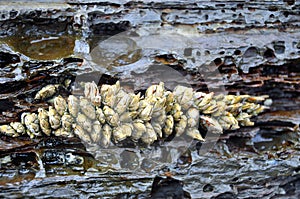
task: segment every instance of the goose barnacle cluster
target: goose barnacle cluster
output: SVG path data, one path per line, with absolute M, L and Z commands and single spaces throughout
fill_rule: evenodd
M 258 102 L 264 102 L 268 96 L 230 95 L 215 95 L 212 93 L 195 92 L 192 88 L 178 85 L 172 92 L 165 89 L 163 81 L 156 85 L 152 85 L 146 90 L 145 95 L 131 93 L 126 91 L 121 87 L 119 82 L 113 85 L 103 85 L 99 88 L 94 82 L 88 82 L 84 84 L 84 96 L 77 97 L 70 94 L 66 100 L 60 95 L 53 99 L 53 103 L 49 105 L 48 109 L 39 108 L 37 113 L 23 113 L 21 116 L 21 122 L 14 122 L 0 126 L 1 133 L 10 136 L 15 137 L 26 134 L 32 138 L 44 135 L 50 136 L 51 135 L 69 137 L 77 136 L 83 141 L 89 143 L 95 143 L 103 146 L 107 146 L 111 143 L 119 143 L 128 138 L 134 142 L 141 141 L 146 144 L 151 144 L 157 140 L 163 140 L 172 135 L 179 136 L 185 135 L 197 140 L 204 141 L 199 131 L 199 125 L 203 125 L 209 132 L 220 134 L 225 130 L 234 130 L 240 128 L 240 126 L 251 126 L 255 124 L 249 119 L 261 112 L 267 107 Z M 56 92 L 58 85 L 48 85 L 40 90 L 36 95 L 36 99 L 41 99 L 48 98 Z

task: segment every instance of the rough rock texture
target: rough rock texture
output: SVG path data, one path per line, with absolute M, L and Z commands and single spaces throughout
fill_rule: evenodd
M 299 2 L 293 1 L 280 1 L 276 2 L 266 1 L 236 2 L 216 1 L 194 1 L 184 2 L 168 1 L 164 2 L 158 1 L 145 1 L 141 2 L 123 1 L 110 2 L 102 1 L 67 1 L 67 3 L 55 4 L 51 5 L 40 3 L 33 6 L 30 3 L 13 7 L 9 4 L 0 11 L 1 17 L 0 21 L 1 31 L 1 37 L 15 35 L 54 35 L 68 33 L 78 34 L 84 37 L 102 36 L 113 35 L 131 29 L 139 30 L 141 28 L 149 27 L 157 29 L 174 29 L 181 34 L 195 37 L 196 45 L 200 50 L 193 50 L 190 55 L 200 54 L 202 59 L 208 55 L 208 57 L 201 61 L 200 65 L 210 62 L 223 63 L 235 63 L 243 72 L 248 72 L 250 68 L 262 64 L 279 65 L 293 59 L 299 58 L 299 24 Z M 195 46 L 187 46 L 191 49 Z M 199 67 L 194 65 L 190 68 Z
M 206 154 L 192 154 L 192 164 L 189 156 L 183 158 L 180 163 L 165 170 L 149 173 L 130 173 L 121 171 L 111 171 L 95 160 L 76 139 L 64 140 L 52 138 L 31 141 L 24 138 L 20 140 L 1 136 L 0 159 L 1 195 L 14 197 L 81 196 L 116 198 L 153 197 L 159 198 L 160 193 L 172 193 L 172 187 L 178 187 L 178 192 L 174 195 L 197 198 L 299 198 L 299 153 L 300 57 L 299 29 L 300 15 L 300 2 L 291 0 L 275 1 L 147 1 L 142 2 L 122 0 L 106 1 L 79 0 L 59 1 L 42 0 L 19 3 L 0 2 L 0 123 L 15 121 L 23 111 L 34 111 L 45 104 L 32 101 L 35 92 L 45 85 L 51 83 L 63 83 L 66 78 L 74 81 L 76 76 L 85 79 L 99 76 L 98 69 L 92 63 L 105 50 L 119 58 L 97 64 L 102 66 L 100 83 L 111 83 L 116 80 L 108 74 L 113 74 L 127 82 L 134 82 L 136 90 L 142 90 L 149 86 L 151 81 L 157 82 L 157 75 L 164 72 L 162 66 L 166 65 L 180 73 L 194 89 L 205 91 L 221 88 L 232 94 L 270 95 L 273 100 L 273 104 L 268 112 L 258 117 L 255 127 L 225 133 L 211 152 Z M 129 46 L 130 42 L 136 44 L 122 52 L 110 51 L 109 46 L 101 50 L 101 42 L 107 37 L 124 31 L 132 33 L 125 43 Z M 73 56 L 48 60 L 46 49 L 59 49 L 70 45 Z M 36 44 L 34 50 L 16 50 L 19 45 Z M 167 179 L 154 180 L 156 174 L 170 176 L 181 181 Z M 147 50 L 138 51 L 151 44 L 143 42 L 155 38 L 157 42 Z M 182 80 L 176 77 L 165 81 L 171 85 Z M 55 37 L 38 45 L 42 36 Z M 118 36 L 111 39 L 110 43 L 118 44 Z M 33 59 L 36 55 L 43 56 L 43 61 Z M 159 33 L 159 37 L 153 37 L 152 32 Z M 69 94 L 64 89 L 62 93 Z M 190 194 L 184 193 L 182 188 Z

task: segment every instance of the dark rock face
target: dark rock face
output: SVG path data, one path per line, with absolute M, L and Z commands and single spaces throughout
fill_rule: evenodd
M 20 59 L 18 55 L 14 54 L 6 53 L 4 52 L 0 52 L 0 67 L 2 68 L 10 64 L 16 63 L 20 62 Z
M 11 7 L 16 4 L 8 4 L 8 9 L 2 9 L 1 14 L 1 20 L 3 24 L 12 24 L 3 30 L 2 35 L 9 34 L 17 30 L 15 25 L 26 22 L 26 26 L 32 25 L 28 31 L 32 31 L 34 26 L 48 25 L 50 31 L 61 32 L 67 26 L 77 25 L 84 26 L 85 21 L 91 30 L 98 24 L 107 24 L 104 29 L 118 30 L 122 31 L 124 28 L 141 26 L 147 24 L 153 24 L 158 26 L 171 25 L 195 25 L 200 33 L 231 32 L 232 31 L 262 29 L 294 30 L 299 27 L 299 15 L 298 17 L 299 1 L 290 2 L 280 1 L 276 2 L 266 1 L 237 2 L 217 1 L 202 2 L 194 1 L 169 1 L 165 2 L 159 1 L 145 1 L 141 2 L 125 1 L 86 1 L 82 0 L 74 1 L 70 0 L 68 1 L 60 1 L 59 3 L 47 4 L 48 1 L 35 1 L 41 3 L 34 3 L 24 4 L 23 7 Z M 49 26 L 49 24 L 55 24 L 55 28 Z M 10 1 L 1 1 L 5 4 Z M 119 26 L 118 24 L 124 24 Z
M 151 198 L 153 199 L 157 199 L 170 198 L 174 199 L 191 198 L 188 193 L 185 193 L 183 189 L 183 183 L 178 180 L 170 178 L 171 177 L 164 179 L 160 177 L 155 177 L 152 186 Z
M 229 94 L 269 95 L 274 102 L 268 112 L 256 118 L 256 126 L 224 134 L 214 148 L 207 154 L 193 154 L 190 164 L 182 163 L 161 171 L 151 171 L 150 163 L 144 162 L 144 166 L 150 173 L 138 173 L 112 170 L 103 163 L 109 160 L 98 161 L 88 152 L 78 139 L 63 139 L 54 137 L 38 139 L 0 137 L 1 197 L 36 197 L 45 196 L 70 197 L 133 198 L 162 198 L 166 197 L 219 198 L 299 198 L 299 160 L 300 50 L 299 31 L 300 13 L 300 2 L 291 0 L 275 1 L 138 1 L 121 0 L 107 1 L 83 0 L 55 0 L 23 1 L 22 6 L 8 1 L 0 1 L 0 124 L 18 120 L 23 111 L 35 111 L 47 104 L 34 102 L 33 97 L 37 90 L 48 84 L 63 84 L 65 79 L 69 79 L 73 82 L 78 77 L 88 81 L 101 75 L 100 83 L 111 83 L 120 78 L 125 82 L 136 84 L 135 90 L 141 91 L 156 81 L 157 76 L 165 73 L 162 67 L 166 65 L 181 74 L 193 88 L 200 91 L 217 90 L 221 85 Z M 106 62 L 101 59 L 97 64 L 103 64 L 105 69 L 99 72 L 91 63 L 98 56 L 106 55 L 110 53 Z M 109 44 L 120 45 L 117 50 L 110 52 L 110 45 L 101 42 L 110 37 Z M 172 84 L 183 81 L 178 78 L 166 79 L 166 83 Z M 61 95 L 67 95 L 70 90 L 62 90 Z M 169 175 L 173 177 L 161 178 L 156 175 Z M 126 34 L 123 43 L 118 42 L 122 37 Z M 197 144 L 196 149 L 206 146 Z M 125 160 L 121 165 L 129 166 Z M 54 50 L 58 55 L 52 57 Z M 120 153 L 127 157 L 127 153 Z

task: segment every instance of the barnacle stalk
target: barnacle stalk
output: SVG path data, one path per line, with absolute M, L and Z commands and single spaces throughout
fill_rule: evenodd
M 71 95 L 66 99 L 59 95 L 55 97 L 52 104 L 50 104 L 48 110 L 42 108 L 38 109 L 38 113 L 23 113 L 21 122 L 14 122 L 0 126 L 0 132 L 8 136 L 16 137 L 26 133 L 32 138 L 44 135 L 49 136 L 51 135 L 69 137 L 76 136 L 80 138 L 83 142 L 100 145 L 106 147 L 113 143 L 116 144 L 126 140 L 130 140 L 135 143 L 142 143 L 149 145 L 158 140 L 164 140 L 170 136 L 187 136 L 200 141 L 205 141 L 199 130 L 199 126 L 201 126 L 211 133 L 220 134 L 225 130 L 234 130 L 240 128 L 240 126 L 251 126 L 255 124 L 249 119 L 263 111 L 268 107 L 261 105 L 269 96 L 229 95 L 214 95 L 214 93 L 207 93 L 192 91 L 194 89 L 178 85 L 173 92 L 165 89 L 163 82 L 151 86 L 146 90 L 145 95 L 129 93 L 122 88 L 119 82 L 113 85 L 102 85 L 100 89 L 94 82 L 83 84 L 84 90 L 84 96 L 78 97 Z M 40 90 L 35 97 L 37 99 L 45 99 L 54 95 L 57 90 L 57 85 L 48 85 Z

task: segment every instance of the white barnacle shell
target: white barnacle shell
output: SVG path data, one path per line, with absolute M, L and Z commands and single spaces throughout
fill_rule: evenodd
M 214 95 L 213 99 L 217 101 L 224 101 L 225 97 L 225 95 L 221 93 L 222 94 Z
M 51 132 L 51 129 L 48 117 L 48 111 L 43 108 L 39 108 L 38 111 L 38 116 L 39 122 L 42 132 L 48 136 L 50 136 Z
M 254 124 L 254 122 L 250 121 L 251 115 L 247 114 L 249 113 L 241 112 L 237 117 L 236 115 L 236 120 L 243 126 L 253 126 Z
M 238 103 L 245 100 L 246 99 L 250 97 L 249 95 L 242 95 L 238 96 L 232 95 L 227 95 L 224 97 L 224 102 L 225 100 L 226 104 L 230 105 Z
M 238 95 L 237 97 L 236 95 L 234 99 L 231 103 L 233 104 L 243 102 L 249 98 L 251 96 L 247 95 Z
M 205 141 L 201 135 L 198 129 L 196 128 L 189 128 L 186 130 L 186 134 L 192 138 L 200 141 Z
M 115 127 L 119 125 L 119 116 L 114 110 L 107 106 L 104 106 L 103 108 L 103 112 L 106 118 L 106 120 L 111 126 Z
M 146 98 L 152 96 L 158 97 L 162 97 L 164 94 L 165 89 L 164 88 L 164 84 L 165 83 L 161 82 L 157 85 L 152 85 L 149 87 L 148 88 L 145 93 L 145 96 Z
M 18 134 L 10 125 L 1 125 L 0 128 L 0 132 L 5 135 L 13 137 L 17 137 L 19 136 L 19 132 Z
M 135 141 L 139 140 L 141 137 L 146 131 L 147 130 L 145 125 L 143 121 L 139 119 L 135 119 L 137 120 L 134 120 L 132 124 L 133 124 L 134 129 L 132 133 L 131 138 Z
M 68 98 L 68 109 L 71 116 L 76 117 L 77 117 L 77 115 L 79 111 L 79 99 L 73 95 L 70 95 Z
M 249 113 L 255 112 L 253 111 L 257 109 L 262 105 L 258 104 L 251 103 L 250 107 L 245 111 Z
M 143 134 L 141 138 L 141 139 L 144 143 L 149 145 L 150 144 L 151 144 L 155 141 L 157 140 L 157 135 L 154 129 L 150 123 L 148 122 L 147 121 L 145 125 L 146 127 L 146 132 L 144 133 Z
M 235 96 L 233 95 L 225 95 L 224 97 L 224 101 L 227 105 L 234 104 L 232 103 L 234 100 Z
M 235 103 L 237 104 L 233 104 L 227 105 L 225 110 L 228 112 L 232 113 L 233 114 L 237 114 L 242 111 L 243 107 L 243 104 L 241 103 Z
M 171 113 L 175 121 L 179 121 L 181 118 L 183 114 L 182 110 L 181 112 L 181 107 L 178 103 L 174 103 L 173 107 L 171 111 Z
M 119 92 L 120 88 L 120 82 L 118 81 L 117 80 L 116 84 L 112 85 L 102 85 L 100 90 L 100 94 L 102 98 L 102 103 L 105 105 L 110 106 L 108 107 L 113 107 L 115 103 L 115 97 L 118 92 Z
M 96 108 L 96 116 L 98 120 L 101 124 L 103 124 L 107 121 L 105 121 L 105 116 L 101 108 L 97 107 Z
M 200 118 L 201 124 L 206 128 L 208 132 L 216 134 L 221 134 L 223 133 L 223 129 L 222 127 L 216 119 L 206 116 L 201 115 Z
M 218 106 L 216 101 L 215 100 L 211 100 L 208 104 L 210 105 L 208 107 L 204 109 L 202 113 L 205 114 L 211 114 L 217 111 L 218 110 Z
M 25 125 L 25 117 L 30 114 L 29 112 L 25 112 L 21 114 L 21 123 Z
M 242 125 L 240 126 L 253 126 L 254 125 L 254 121 L 253 123 L 249 118 L 246 118 L 238 122 Z
M 35 113 L 23 113 L 21 116 L 22 119 L 23 117 L 23 121 L 27 129 L 27 133 L 32 139 L 35 136 L 39 136 L 41 135 L 39 127 L 39 123 L 37 114 Z
M 176 86 L 173 92 L 174 93 L 174 97 L 179 104 L 181 105 L 184 110 L 186 110 L 191 107 L 194 102 L 193 99 L 193 94 L 194 96 L 193 90 L 194 89 L 182 86 L 178 85 L 180 86 Z
M 103 127 L 102 132 L 101 130 L 101 135 L 100 144 L 104 147 L 108 147 L 111 141 L 112 131 L 111 127 L 107 124 L 106 123 Z
M 248 113 L 255 116 L 264 111 L 267 107 L 262 105 L 258 104 L 251 103 L 251 106 L 245 111 Z
M 92 140 L 94 143 L 98 143 L 100 141 L 101 137 L 101 131 L 102 127 L 101 123 L 97 120 L 95 121 L 94 121 L 92 125 L 93 125 L 93 128 L 91 132 L 90 131 L 90 136 Z
M 155 131 L 158 137 L 161 138 L 163 137 L 162 128 L 162 126 L 158 123 L 154 121 L 154 122 L 151 123 L 153 128 Z
M 157 97 L 162 97 L 163 96 L 165 91 L 164 84 L 165 83 L 161 82 L 157 85 L 156 90 L 154 95 Z
M 34 99 L 38 100 L 42 100 L 53 96 L 56 93 L 59 86 L 60 85 L 57 84 L 53 85 L 48 85 L 44 87 L 39 91 L 36 94 Z
M 112 91 L 113 89 L 114 94 L 118 93 L 121 88 L 120 86 L 120 82 L 118 80 L 115 84 L 111 85 Z
M 175 125 L 175 128 L 176 136 L 180 136 L 184 133 L 187 126 L 188 119 L 187 119 L 186 115 L 182 115 L 179 122 Z
M 238 122 L 234 116 L 232 116 L 234 115 L 228 112 L 226 112 L 226 114 L 220 118 L 220 121 L 224 121 L 231 126 L 230 127 L 229 129 L 231 130 L 235 130 L 240 128 Z
M 71 131 L 67 131 L 63 128 L 59 128 L 57 129 L 53 132 L 55 136 L 68 137 L 73 137 L 73 135 Z
M 120 89 L 121 90 L 117 93 L 116 98 L 114 109 L 119 115 L 120 115 L 126 111 L 128 107 L 128 105 L 130 101 L 130 95 L 125 92 L 124 90 Z
M 251 114 L 254 116 L 255 116 L 264 111 L 264 110 L 268 108 L 268 107 L 260 105 L 258 105 L 260 106 L 256 108 Z
M 197 108 L 198 106 L 198 104 L 200 104 L 204 97 L 205 96 L 208 94 L 201 92 L 194 92 L 193 98 L 194 102 L 194 103 L 196 106 Z
M 159 116 L 155 118 L 154 117 L 155 122 L 159 124 L 161 126 L 163 126 L 165 123 L 167 116 L 165 111 L 163 110 L 162 110 Z
M 107 84 L 103 84 L 100 89 L 100 94 L 102 95 L 106 93 L 107 92 L 109 91 L 107 90 L 111 90 L 111 85 Z
M 62 115 L 61 120 L 62 128 L 66 131 L 67 131 L 71 132 L 73 123 L 74 123 L 74 119 L 69 113 L 65 112 L 63 116 Z
M 43 108 L 38 108 L 38 118 L 41 119 L 48 119 L 48 111 Z
M 20 134 L 24 134 L 25 132 L 25 127 L 21 124 L 23 123 L 17 122 L 11 122 L 10 125 L 16 132 L 16 133 Z
M 61 118 L 59 114 L 57 113 L 56 109 L 51 106 L 49 106 L 48 114 L 49 116 L 49 122 L 52 129 L 54 129 L 54 130 L 59 128 L 61 123 Z
M 134 120 L 138 114 L 138 112 L 136 111 L 132 111 L 134 112 L 126 112 L 122 114 L 119 118 L 119 121 L 125 123 L 126 123 L 130 122 Z
M 165 127 L 164 125 L 163 131 L 166 137 L 167 137 L 172 134 L 174 125 L 174 121 L 173 116 L 169 115 L 168 115 L 165 122 Z
M 71 87 L 70 86 L 72 82 L 72 80 L 70 79 L 65 79 L 63 84 L 65 88 Z
M 199 119 L 200 113 L 198 109 L 194 108 L 189 108 L 187 112 L 186 113 L 188 121 L 187 122 L 188 127 L 197 127 L 198 129 Z
M 124 123 L 126 124 L 123 124 L 119 126 L 114 128 L 112 134 L 113 132 L 113 137 L 116 143 L 120 142 L 121 141 L 122 141 L 128 137 L 132 135 L 133 127 L 133 125 L 129 123 Z
M 56 110 L 58 114 L 62 116 L 67 109 L 67 103 L 65 99 L 60 95 L 54 98 L 54 107 Z
M 165 94 L 166 101 L 165 104 L 165 110 L 167 113 L 171 111 L 173 108 L 174 103 L 175 101 L 174 94 L 172 92 L 168 91 L 166 91 Z
M 224 116 L 218 117 L 218 122 L 224 130 L 227 130 L 231 128 L 232 124 L 230 124 L 230 123 L 226 117 L 225 114 Z
M 251 118 L 251 114 L 250 116 L 249 114 L 244 112 L 240 112 L 239 115 L 236 116 L 236 120 L 239 121 L 241 121 L 247 118 Z
M 212 112 L 212 116 L 217 117 L 223 115 L 226 109 L 226 105 L 225 102 L 221 101 L 217 101 L 217 105 L 216 103 L 217 107 L 217 111 L 213 113 Z
M 99 90 L 95 82 L 93 81 L 91 82 L 87 82 L 85 83 L 84 94 L 86 98 L 90 99 L 92 103 L 98 106 L 100 106 L 101 102 L 101 98 Z
M 201 99 L 203 100 L 199 101 L 201 102 L 195 105 L 200 109 L 198 110 L 205 110 L 209 105 L 209 104 L 211 101 L 214 95 L 214 93 L 212 92 L 207 94 Z
M 242 111 L 247 110 L 253 107 L 254 104 L 249 102 L 245 102 L 241 104 L 238 105 L 241 105 L 241 110 L 244 110 Z M 232 112 L 230 110 L 227 111 Z
M 27 128 L 27 132 L 31 138 L 35 136 L 41 136 L 41 132 L 40 131 L 38 117 L 36 113 L 31 113 L 27 115 L 26 114 L 25 120 L 25 124 Z
M 145 121 L 147 121 L 151 120 L 151 119 L 153 108 L 149 102 L 145 100 L 141 100 L 140 103 L 139 110 L 138 108 L 139 114 L 139 118 Z
M 152 117 L 157 117 L 161 115 L 165 110 L 165 106 L 166 98 L 154 97 L 151 98 L 154 99 L 155 99 L 153 103 L 150 102 L 151 105 L 153 106 Z
M 155 95 L 153 94 L 157 91 L 156 90 L 157 85 L 153 85 L 149 86 L 146 90 L 145 95 L 146 98 L 153 96 Z
M 130 101 L 129 99 L 128 110 L 131 111 L 135 111 L 139 108 L 139 104 L 141 96 L 140 96 L 141 94 L 139 93 L 135 95 L 136 94 L 130 93 L 129 92 Z
M 96 119 L 96 112 L 95 107 L 88 99 L 81 97 L 80 98 L 80 109 L 82 113 L 83 113 L 89 118 L 93 120 Z
M 77 123 L 85 130 L 89 132 L 93 131 L 92 130 L 92 122 L 84 115 L 86 114 L 79 113 L 76 119 Z
M 83 142 L 90 143 L 92 142 L 90 137 L 88 133 L 86 132 L 85 131 L 80 125 L 76 124 L 73 125 L 74 133 L 74 134 L 80 138 Z
M 102 102 L 105 105 L 110 107 L 114 107 L 113 106 L 115 102 L 115 95 L 110 88 L 109 90 L 108 90 L 105 92 L 101 92 Z M 104 85 L 101 87 L 102 88 Z

